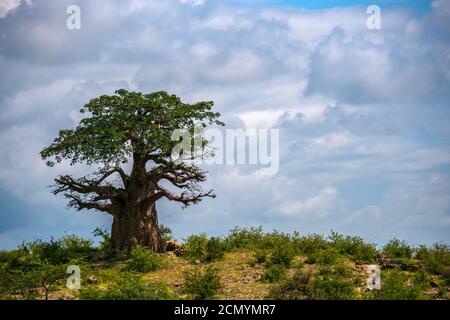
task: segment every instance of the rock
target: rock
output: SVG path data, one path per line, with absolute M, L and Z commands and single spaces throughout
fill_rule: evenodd
M 167 252 L 174 251 L 182 249 L 183 245 L 180 243 L 176 241 L 170 240 L 165 243 L 165 251 Z
M 92 275 L 88 276 L 86 280 L 87 280 L 88 283 L 93 284 L 98 282 L 98 280 L 96 276 L 95 275 Z
M 387 254 L 381 253 L 383 254 L 378 255 L 377 259 L 381 269 L 398 269 L 402 266 L 401 265 L 395 262 L 386 255 Z
M 182 248 L 178 249 L 177 249 L 172 252 L 176 253 L 174 254 L 179 257 L 184 256 L 184 249 Z

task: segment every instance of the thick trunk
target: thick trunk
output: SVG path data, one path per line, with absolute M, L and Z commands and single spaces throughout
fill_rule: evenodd
M 148 247 L 157 252 L 161 251 L 162 247 L 160 231 L 159 232 L 157 213 L 155 205 L 154 203 L 148 208 L 143 209 L 139 206 L 125 207 L 116 214 L 113 215 L 113 220 L 111 236 L 112 248 L 116 250 L 128 250 L 137 245 Z

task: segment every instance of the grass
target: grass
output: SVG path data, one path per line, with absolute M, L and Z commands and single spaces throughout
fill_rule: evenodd
M 224 237 L 209 237 L 204 234 L 192 236 L 185 240 L 185 257 L 179 257 L 172 253 L 156 254 L 145 248 L 136 248 L 128 254 L 109 255 L 108 235 L 103 232 L 99 235 L 103 240 L 100 246 L 94 248 L 92 241 L 84 240 L 72 235 L 47 242 L 39 241 L 24 244 L 14 251 L 0 251 L 0 298 L 5 299 L 222 299 L 250 300 L 281 299 L 449 299 L 450 251 L 447 245 L 441 244 L 413 247 L 395 238 L 378 251 L 373 243 L 365 242 L 362 238 L 345 236 L 333 232 L 329 236 L 315 235 L 286 234 L 277 232 L 265 233 L 260 228 L 242 229 L 236 228 Z M 377 264 L 377 256 L 382 254 L 395 262 L 397 267 L 393 269 L 382 269 L 382 290 L 368 291 L 365 284 L 367 264 Z M 81 267 L 81 291 L 72 291 L 65 287 L 66 267 L 72 263 Z

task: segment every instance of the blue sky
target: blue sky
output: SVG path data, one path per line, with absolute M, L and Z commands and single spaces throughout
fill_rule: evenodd
M 74 1 L 52 0 L 0 0 L 0 231 L 0 249 L 12 248 L 24 241 L 71 233 L 89 237 L 96 226 L 110 227 L 111 218 L 103 213 L 67 210 L 65 199 L 52 195 L 48 187 L 56 175 L 66 173 L 81 176 L 93 170 L 86 166 L 59 166 L 49 169 L 39 157 L 39 151 L 50 143 L 60 129 L 74 127 L 80 119 L 79 108 L 90 99 L 103 94 L 111 94 L 118 88 L 148 92 L 162 89 L 176 94 L 186 101 L 213 100 L 228 128 L 276 128 L 280 130 L 280 170 L 276 176 L 259 177 L 252 166 L 207 166 L 209 177 L 206 187 L 214 188 L 218 197 L 184 210 L 176 204 L 165 201 L 158 203 L 160 221 L 172 228 L 179 239 L 194 233 L 224 234 L 235 226 L 262 226 L 267 230 L 327 233 L 332 230 L 360 236 L 381 244 L 396 236 L 412 243 L 450 242 L 450 129 L 448 125 L 450 105 L 450 4 L 447 0 L 420 1 L 253 1 L 173 0 L 162 1 L 78 0 L 82 21 L 81 30 L 68 30 L 66 8 Z M 381 30 L 369 30 L 366 25 L 368 4 L 378 4 L 381 9 Z
M 375 4 L 385 8 L 407 8 L 422 11 L 428 11 L 431 7 L 431 0 L 381 0 L 377 1 L 365 0 L 227 0 L 230 2 L 257 5 L 267 5 L 280 6 L 299 7 L 307 9 L 323 9 L 335 7 L 367 6 Z

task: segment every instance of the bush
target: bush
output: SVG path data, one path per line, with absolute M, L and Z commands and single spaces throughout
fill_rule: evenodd
M 204 233 L 199 235 L 192 235 L 187 238 L 184 245 L 184 256 L 188 259 L 194 261 L 196 260 L 205 261 L 208 253 L 207 250 L 208 241 L 208 237 Z
M 95 237 L 99 237 L 102 239 L 99 244 L 98 251 L 104 255 L 106 257 L 107 257 L 111 256 L 112 252 L 111 241 L 111 237 L 108 231 L 104 228 L 97 228 L 92 232 Z
M 330 265 L 328 264 L 334 264 L 339 260 L 340 256 L 338 251 L 334 248 L 330 248 L 326 249 L 322 249 L 308 255 L 307 259 L 306 259 L 305 263 L 310 264 L 316 264 L 314 263 Z
M 286 270 L 283 266 L 278 264 L 275 264 L 268 267 L 263 275 L 262 280 L 266 282 L 271 283 L 277 282 L 285 278 L 286 274 Z
M 56 240 L 53 238 L 46 242 L 38 239 L 31 242 L 24 242 L 19 246 L 19 250 L 31 255 L 39 260 L 55 265 L 60 264 L 65 264 L 75 259 L 86 259 L 90 258 L 90 254 L 96 250 L 92 246 L 93 242 L 90 240 L 83 239 L 75 235 L 66 235 L 61 238 Z
M 439 275 L 442 275 L 445 271 L 450 265 L 450 248 L 447 244 L 435 243 L 430 249 L 424 246 L 418 247 L 416 254 L 416 258 L 424 262 L 426 269 L 431 273 Z
M 276 300 L 303 300 L 307 298 L 307 291 L 308 285 L 311 280 L 311 273 L 307 273 L 297 269 L 292 278 L 288 279 L 279 285 L 271 287 L 268 298 Z
M 199 235 L 193 235 L 187 238 L 184 248 L 185 250 L 185 257 L 192 261 L 199 260 L 203 262 L 207 261 L 211 261 L 215 260 L 220 259 L 224 256 L 225 246 L 222 240 L 218 237 L 212 237 L 209 239 L 204 233 Z
M 382 283 L 380 290 L 375 290 L 370 293 L 368 298 L 378 300 L 422 300 L 427 298 L 422 292 L 423 288 L 423 281 L 418 280 L 418 283 L 414 283 L 410 284 L 410 277 L 406 274 L 400 271 L 396 270 L 390 270 L 388 271 L 382 271 L 381 278 Z
M 444 283 L 446 286 L 450 286 L 450 266 L 446 266 L 443 270 L 441 276 L 442 274 L 443 281 L 444 279 Z
M 302 254 L 309 255 L 320 250 L 327 249 L 329 245 L 325 238 L 321 235 L 315 234 L 310 235 L 301 237 L 299 236 L 294 237 L 293 241 L 293 245 L 295 249 L 298 254 Z
M 240 249 L 244 248 L 248 249 L 261 248 L 263 247 L 264 238 L 265 236 L 262 230 L 261 225 L 257 228 L 252 227 L 248 229 L 236 227 L 230 231 L 225 240 L 228 250 L 235 249 Z
M 165 242 L 173 240 L 172 233 L 172 229 L 162 224 L 159 224 L 159 229 L 161 236 L 162 241 Z
M 270 258 L 270 263 L 273 265 L 280 265 L 287 268 L 291 265 L 291 262 L 294 256 L 294 251 L 292 247 L 292 246 L 285 242 L 283 242 L 276 245 L 276 246 L 272 252 L 272 254 Z
M 218 291 L 221 287 L 220 279 L 218 273 L 217 269 L 210 266 L 203 270 L 197 268 L 191 271 L 185 272 L 185 289 L 186 293 L 191 294 L 195 300 L 202 300 L 211 299 L 215 297 Z
M 6 263 L 8 261 L 9 257 L 9 252 L 7 251 L 1 250 L 0 253 L 0 263 Z
M 15 294 L 21 295 L 23 299 L 33 299 L 39 296 L 39 289 L 44 290 L 44 297 L 47 301 L 50 292 L 56 289 L 57 286 L 60 281 L 66 278 L 66 266 L 62 265 L 52 265 L 46 262 L 35 262 L 33 268 L 21 269 L 7 269 L 1 270 L 0 281 L 0 293 L 4 295 Z
M 164 265 L 164 260 L 160 256 L 149 249 L 145 247 L 135 247 L 130 253 L 130 259 L 128 263 L 128 269 L 139 272 L 149 272 L 154 271 L 160 268 Z
M 391 240 L 383 247 L 383 252 L 389 256 L 391 258 L 411 258 L 413 253 L 413 249 L 403 241 L 401 241 L 395 238 Z
M 261 247 L 268 249 L 275 248 L 279 246 L 288 246 L 293 249 L 291 235 L 287 234 L 274 230 L 269 234 L 265 234 L 263 239 L 262 241 L 262 245 Z
M 207 245 L 207 250 L 206 261 L 210 261 L 222 259 L 224 255 L 224 245 L 222 241 L 219 237 L 212 237 L 208 240 Z
M 59 240 L 59 242 L 61 249 L 67 251 L 67 254 L 72 258 L 80 257 L 85 256 L 96 250 L 92 246 L 94 241 L 87 239 L 83 239 L 73 234 L 70 235 L 66 235 Z
M 351 236 L 344 237 L 344 236 L 333 231 L 329 237 L 331 247 L 334 247 L 341 254 L 346 255 L 354 261 L 358 263 L 375 263 L 378 253 L 375 244 L 370 243 L 366 243 L 361 237 Z
M 174 298 L 167 287 L 160 284 L 153 286 L 154 287 L 143 285 L 139 278 L 139 277 L 133 274 L 125 273 L 115 282 L 109 285 L 106 289 L 102 289 L 95 286 L 91 286 L 85 287 L 80 290 L 79 299 L 84 300 L 164 300 Z
M 314 275 L 309 272 L 305 272 L 301 270 L 297 270 L 294 274 L 292 278 L 286 280 L 279 285 L 272 287 L 269 294 L 269 298 L 279 300 L 302 300 L 306 299 L 315 300 L 342 300 L 354 298 L 355 291 L 351 276 L 353 272 L 344 266 L 340 266 L 334 269 L 326 268 L 320 269 L 318 273 Z
M 263 249 L 257 249 L 255 252 L 255 264 L 261 264 L 266 262 L 268 258 L 267 255 L 267 251 Z
M 327 269 L 321 269 L 318 275 L 308 284 L 307 291 L 308 299 L 315 300 L 346 300 L 353 299 L 355 295 L 355 290 L 353 282 L 349 277 L 346 277 L 341 268 L 339 271 Z

